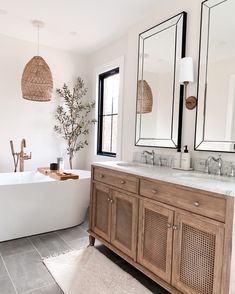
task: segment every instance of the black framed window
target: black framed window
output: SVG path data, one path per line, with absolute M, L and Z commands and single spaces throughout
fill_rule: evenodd
M 100 155 L 115 157 L 117 152 L 117 141 L 118 111 L 119 89 L 119 68 L 115 68 L 99 75 L 99 86 L 98 109 L 98 127 L 97 150 L 97 154 Z

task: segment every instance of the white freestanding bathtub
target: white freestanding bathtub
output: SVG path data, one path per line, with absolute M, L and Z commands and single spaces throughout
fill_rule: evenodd
M 81 170 L 71 170 L 72 173 L 79 175 L 79 180 L 74 180 L 58 181 L 53 179 L 38 172 L 0 173 L 0 242 L 8 240 L 47 232 L 70 227 L 78 225 L 84 221 L 86 212 L 89 205 L 90 181 L 90 172 Z

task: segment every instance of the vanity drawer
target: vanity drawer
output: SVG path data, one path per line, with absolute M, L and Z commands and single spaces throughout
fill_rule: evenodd
M 152 199 L 183 209 L 223 222 L 225 222 L 226 204 L 226 199 L 222 197 L 215 196 L 211 193 L 204 193 L 203 191 L 194 189 L 188 189 L 184 187 L 159 181 L 149 181 L 144 179 L 140 179 L 140 195 L 145 196 Z
M 123 189 L 129 192 L 136 193 L 138 192 L 138 178 L 135 178 L 137 177 L 126 174 L 117 172 L 110 169 L 96 168 L 94 168 L 94 172 L 93 176 L 94 180 L 119 188 Z

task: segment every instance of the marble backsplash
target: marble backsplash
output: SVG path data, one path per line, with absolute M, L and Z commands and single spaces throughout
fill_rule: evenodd
M 154 156 L 154 164 L 158 166 L 174 167 L 173 166 L 174 160 L 174 156 L 172 155 L 164 154 L 160 154 L 156 153 Z M 222 165 L 222 175 L 227 176 L 231 176 L 231 175 L 235 176 L 235 162 L 227 161 L 223 160 Z M 191 166 L 195 171 L 204 172 L 205 172 L 206 159 L 204 158 L 191 158 Z M 146 158 L 147 160 L 147 164 L 152 164 L 152 162 L 151 155 L 147 155 L 147 157 L 142 153 L 144 152 L 134 152 L 133 155 L 133 161 L 142 163 L 146 163 Z M 211 159 L 209 169 L 211 174 L 216 174 L 218 170 L 218 163 L 212 160 Z

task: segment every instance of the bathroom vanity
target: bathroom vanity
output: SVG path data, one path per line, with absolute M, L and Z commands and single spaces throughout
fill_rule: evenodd
M 171 293 L 178 294 L 230 294 L 235 293 L 233 271 L 230 265 L 234 264 L 232 247 L 233 243 L 233 222 L 235 187 L 234 179 L 212 176 L 205 176 L 201 174 L 178 171 L 162 167 L 155 167 L 130 163 L 108 162 L 110 163 L 97 163 L 92 166 L 92 177 L 90 226 L 89 230 L 90 238 L 90 244 L 94 246 L 95 238 L 99 239 L 105 245 L 148 276 Z

